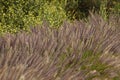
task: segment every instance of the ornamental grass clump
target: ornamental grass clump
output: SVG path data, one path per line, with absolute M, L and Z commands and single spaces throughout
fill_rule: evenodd
M 0 80 L 119 80 L 120 78 L 120 28 L 116 25 L 120 24 L 119 20 L 115 23 L 114 24 L 113 19 L 109 20 L 109 22 L 105 22 L 102 18 L 97 15 L 96 16 L 92 15 L 91 16 L 88 22 L 82 21 L 75 21 L 75 22 L 70 24 L 70 23 L 65 22 L 59 29 L 55 29 L 48 27 L 46 23 L 45 25 L 41 27 L 36 27 L 31 29 L 31 33 L 21 32 L 20 32 L 16 34 L 7 34 L 1 37 L 0 38 Z

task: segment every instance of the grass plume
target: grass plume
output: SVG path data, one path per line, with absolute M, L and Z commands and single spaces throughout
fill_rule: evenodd
M 96 15 L 91 15 L 88 22 L 80 21 L 75 21 L 75 22 L 71 24 L 66 22 L 58 29 L 52 29 L 45 24 L 41 27 L 36 27 L 31 29 L 31 33 L 29 34 L 25 32 L 21 32 L 15 35 L 10 34 L 6 34 L 5 36 L 0 37 L 0 80 L 119 80 L 120 78 L 120 28 L 116 25 L 120 25 L 120 20 L 117 20 L 112 18 L 107 22 L 103 20 L 100 16 Z M 116 23 L 113 22 L 115 21 Z

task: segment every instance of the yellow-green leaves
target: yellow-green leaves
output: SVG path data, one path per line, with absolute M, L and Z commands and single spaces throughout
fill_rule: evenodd
M 38 0 L 34 0 L 36 1 L 30 0 L 25 0 L 27 1 L 21 0 L 13 0 L 7 1 L 3 0 L 1 1 L 0 2 L 0 22 L 2 25 L 0 29 L 3 29 L 3 32 L 10 32 L 15 33 L 19 31 L 20 30 L 29 30 L 30 25 L 31 26 L 40 25 L 44 22 L 42 21 L 45 20 L 49 22 L 51 27 L 56 27 L 60 26 L 62 22 L 66 19 L 66 15 L 64 10 L 61 5 L 60 3 L 59 5 L 59 1 L 53 1 L 49 2 L 45 0 L 46 1 Z
M 55 27 L 59 27 L 63 21 L 67 18 L 64 10 L 59 4 L 60 3 L 52 3 L 48 4 L 50 3 L 45 3 L 43 8 L 44 12 L 44 19 L 48 21 L 50 25 L 50 26 Z

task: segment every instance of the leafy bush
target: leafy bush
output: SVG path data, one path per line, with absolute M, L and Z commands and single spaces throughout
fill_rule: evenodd
M 32 28 L 32 32 L 33 33 L 29 34 L 25 32 L 20 32 L 17 34 L 7 34 L 0 38 L 0 72 L 1 70 L 0 79 L 3 80 L 55 80 L 106 80 L 104 79 L 111 80 L 120 79 L 120 58 L 119 60 L 120 54 L 120 28 L 117 28 L 115 23 L 114 23 L 113 19 L 109 20 L 111 22 L 108 22 L 104 21 L 101 17 L 97 16 L 91 15 L 91 17 L 87 23 L 82 21 L 79 22 L 75 22 L 72 24 L 65 23 L 63 26 L 58 29 L 52 29 L 49 27 L 45 26 Z M 120 24 L 120 22 L 117 22 L 115 18 L 116 22 Z
M 78 19 L 87 18 L 85 17 L 89 16 L 89 11 L 91 11 L 99 13 L 104 17 L 106 17 L 110 14 L 112 13 L 118 15 L 120 15 L 120 4 L 119 0 L 111 0 L 113 1 L 109 0 L 65 0 L 65 2 L 63 1 L 65 4 L 65 8 L 67 15 L 70 19 L 75 19 L 80 20 Z
M 112 13 L 113 14 L 120 15 L 120 4 L 119 0 L 84 0 L 16 0 L 9 0 L 11 1 L 4 0 L 0 0 L 0 33 L 8 32 L 13 33 L 15 33 L 21 30 L 25 30 L 29 31 L 31 25 L 32 26 L 40 25 L 42 24 L 44 20 L 48 22 L 52 27 L 59 27 L 65 19 L 69 20 L 67 19 L 73 20 L 75 19 L 80 20 L 81 18 L 85 18 L 89 15 L 89 11 L 93 10 L 93 11 L 97 12 L 103 16 L 104 18 L 108 18 L 108 15 Z
M 43 14 L 44 17 L 43 18 L 49 22 L 51 27 L 59 27 L 63 22 L 64 21 L 68 18 L 67 17 L 65 11 L 62 7 L 60 3 L 56 1 L 52 1 L 54 2 L 46 3 L 45 3 L 43 8 L 43 12 L 44 16 Z
M 89 15 L 89 11 L 90 11 L 94 8 L 97 12 L 99 10 L 100 2 L 100 0 L 67 0 L 67 3 L 65 9 L 67 13 L 70 18 L 71 19 L 75 19 L 79 20 L 80 19 L 88 16 Z
M 43 23 L 43 19 L 47 20 L 50 24 L 51 26 L 55 26 L 58 27 L 62 22 L 62 21 L 66 19 L 66 15 L 64 11 L 60 5 L 59 6 L 58 2 L 54 3 L 52 1 L 49 5 L 49 2 L 46 0 L 42 1 L 44 0 L 17 0 L 18 1 L 14 0 L 7 1 L 5 0 L 1 0 L 0 3 L 0 25 L 1 23 L 0 27 L 0 31 L 5 32 L 15 33 L 20 30 L 22 29 L 23 30 L 28 30 L 30 26 L 41 25 L 39 24 Z
M 37 21 L 38 18 L 36 17 L 37 15 L 35 14 L 41 15 L 37 13 L 41 12 L 39 11 L 40 9 L 41 8 L 37 6 L 40 5 L 37 1 L 35 2 L 34 2 L 31 0 L 25 0 L 27 1 L 21 0 L 16 0 L 18 1 L 14 0 L 7 1 L 5 0 L 1 0 L 0 3 L 0 8 L 1 6 L 0 11 L 1 14 L 0 17 L 1 22 L 0 20 L 2 31 L 5 32 L 14 32 L 12 33 L 19 31 L 20 29 L 24 29 L 24 30 L 28 29 L 28 27 L 36 21 Z M 37 12 L 36 14 L 34 13 Z

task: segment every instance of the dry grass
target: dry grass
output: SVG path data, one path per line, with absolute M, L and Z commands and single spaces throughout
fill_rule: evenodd
M 16 34 L 17 35 L 8 34 L 2 37 L 0 37 L 0 80 L 120 80 L 120 28 L 117 26 L 120 25 L 120 21 L 115 20 L 111 19 L 109 23 L 104 21 L 101 17 L 91 15 L 91 16 L 88 22 L 80 21 L 81 22 L 76 21 L 72 24 L 66 23 L 64 23 L 64 25 L 58 29 L 52 29 L 48 27 L 47 28 L 47 24 L 40 28 L 41 27 L 32 28 L 32 33 L 30 34 L 23 32 Z M 116 21 L 116 23 L 113 22 Z

